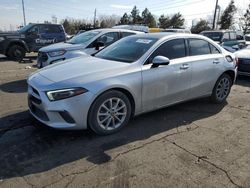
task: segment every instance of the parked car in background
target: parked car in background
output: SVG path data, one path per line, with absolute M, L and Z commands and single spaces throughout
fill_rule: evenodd
M 246 34 L 245 37 L 246 45 L 249 46 L 250 44 L 250 34 Z
M 138 25 L 134 24 L 136 25 L 118 25 L 111 28 L 120 29 L 126 29 L 131 30 L 138 31 L 146 33 L 150 32 L 149 31 L 149 27 L 147 26 L 142 25 Z
M 244 45 L 241 43 L 243 43 L 242 38 L 239 42 L 237 39 L 237 35 L 235 31 L 229 30 L 215 30 L 213 31 L 204 31 L 200 33 L 200 34 L 205 36 L 213 40 L 219 44 L 225 49 L 231 52 L 234 52 L 242 48 L 243 48 Z
M 28 94 L 29 108 L 32 115 L 43 123 L 51 127 L 59 129 L 85 129 L 90 128 L 98 134 L 104 135 L 113 133 L 119 130 L 126 125 L 131 117 L 136 115 L 168 106 L 191 99 L 202 97 L 210 97 L 213 102 L 217 103 L 221 103 L 225 101 L 230 92 L 231 87 L 234 82 L 236 75 L 236 62 L 233 54 L 225 50 L 208 38 L 199 35 L 167 33 L 152 33 L 150 34 L 142 34 L 126 37 L 116 42 L 102 50 L 93 56 L 84 56 L 66 61 L 59 64 L 44 68 L 31 75 L 28 79 Z
M 250 76 L 250 46 L 247 46 L 247 47 L 238 51 L 234 53 L 235 55 L 238 59 L 238 74 L 241 75 Z
M 163 29 L 162 32 L 168 32 L 181 33 L 187 33 L 191 34 L 191 31 L 188 29 L 177 29 L 174 28 L 170 29 Z
M 76 35 L 86 32 L 86 30 L 79 30 L 76 34 Z
M 32 52 L 36 52 L 41 48 L 48 45 L 59 42 L 65 41 L 66 39 L 66 34 L 62 25 L 56 24 L 45 24 L 31 23 L 26 26 L 15 32 L 0 33 L 0 54 L 3 54 L 16 60 L 20 61 L 24 58 L 26 53 Z
M 164 30 L 161 28 L 149 28 L 148 32 L 151 33 L 162 32 Z
M 111 44 L 124 37 L 141 33 L 136 31 L 121 29 L 98 29 L 94 30 L 91 30 L 75 36 L 71 39 L 65 42 L 52 45 L 45 47 L 40 49 L 38 53 L 37 66 L 41 68 L 54 63 L 79 56 L 88 54 L 90 55 L 95 53 L 101 49 Z

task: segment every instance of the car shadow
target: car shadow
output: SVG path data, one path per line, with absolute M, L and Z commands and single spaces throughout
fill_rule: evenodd
M 0 58 L 0 62 L 12 61 L 25 64 L 28 63 L 32 63 L 36 60 L 37 56 L 35 55 L 31 55 L 33 56 L 26 56 L 22 61 L 18 61 L 14 60 L 11 58 L 5 56 L 1 56 Z
M 0 85 L 0 90 L 4 92 L 11 93 L 22 93 L 27 92 L 27 89 L 28 87 L 26 79 L 22 79 L 24 80 L 18 80 L 10 82 L 5 83 Z
M 96 165 L 108 162 L 113 159 L 108 153 L 108 151 L 128 144 L 137 141 L 141 141 L 149 138 L 155 135 L 166 132 L 172 129 L 187 125 L 197 120 L 212 116 L 220 112 L 227 103 L 221 104 L 213 104 L 207 99 L 200 99 L 194 101 L 188 102 L 141 115 L 132 119 L 128 125 L 119 132 L 115 134 L 107 136 L 98 136 L 90 131 L 60 131 L 49 128 L 33 120 L 27 111 L 20 112 L 13 114 L 6 115 L 1 118 L 0 126 L 3 125 L 2 130 L 0 127 L 0 149 L 1 153 L 0 158 L 0 178 L 5 179 L 18 176 L 23 176 L 47 171 L 54 168 L 82 159 L 84 159 Z

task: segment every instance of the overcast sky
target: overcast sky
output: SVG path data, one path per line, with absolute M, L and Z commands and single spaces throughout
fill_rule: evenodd
M 111 15 L 113 14 L 121 16 L 126 12 L 130 12 L 135 4 L 141 12 L 146 6 L 154 15 L 159 16 L 163 14 L 167 15 L 179 12 L 183 15 L 189 26 L 193 18 L 194 19 L 199 19 L 213 14 L 216 0 L 152 0 L 148 1 L 144 0 L 96 0 L 35 0 L 24 0 L 26 13 L 26 22 L 42 22 L 45 20 L 51 21 L 51 16 L 55 15 L 59 21 L 64 18 L 69 17 L 80 19 L 93 20 L 94 13 L 94 9 L 97 8 L 97 15 Z M 22 5 L 22 0 L 0 0 L 0 29 L 7 30 L 23 24 Z M 241 9 L 245 10 L 250 0 L 235 0 L 235 5 Z M 219 0 L 219 5 L 224 9 L 229 4 L 230 0 Z

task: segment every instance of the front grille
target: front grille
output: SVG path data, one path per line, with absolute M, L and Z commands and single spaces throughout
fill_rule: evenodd
M 35 103 L 36 104 L 41 104 L 42 101 L 39 99 L 31 95 L 29 95 L 29 97 L 30 101 Z
M 39 93 L 35 88 L 31 87 L 33 92 L 38 96 L 40 96 Z
M 47 53 L 43 52 L 40 52 L 39 50 L 38 55 L 38 61 L 40 62 L 44 62 L 48 60 L 48 56 Z
M 33 98 L 29 96 L 28 98 L 28 102 L 29 108 L 32 113 L 39 118 L 44 121 L 49 121 L 49 119 L 46 113 L 45 112 L 34 105 L 33 102 L 36 103 L 33 99 Z

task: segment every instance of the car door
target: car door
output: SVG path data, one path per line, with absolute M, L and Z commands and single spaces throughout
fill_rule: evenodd
M 142 68 L 142 99 L 143 111 L 147 111 L 167 105 L 175 103 L 180 101 L 184 101 L 190 87 L 191 77 L 191 70 L 192 68 L 189 63 L 186 63 L 186 45 L 184 39 L 172 39 L 174 40 L 167 41 L 160 45 L 150 56 Z M 153 58 L 160 55 L 170 58 L 170 64 L 153 68 L 151 63 Z
M 37 47 L 39 44 L 37 43 L 40 37 L 39 33 L 39 29 L 38 25 L 35 25 L 29 29 L 26 33 L 26 35 L 25 40 L 31 52 L 32 51 L 36 51 Z
M 119 33 L 117 32 L 108 32 L 104 34 L 99 37 L 88 46 L 84 51 L 85 53 L 89 54 L 93 54 L 97 52 L 98 51 L 95 47 L 98 42 L 101 42 L 105 45 L 101 47 L 100 46 L 99 50 L 104 49 L 102 48 L 106 47 L 115 42 L 118 40 L 119 40 Z
M 52 44 L 58 42 L 59 38 L 57 38 L 58 33 L 56 32 L 60 32 L 60 28 L 59 30 L 55 25 L 45 24 L 47 25 L 39 25 L 39 30 L 40 38 L 38 42 L 39 46 L 39 48 Z
M 194 98 L 210 94 L 213 88 L 216 81 L 220 75 L 221 72 L 223 68 L 222 66 L 224 59 L 224 57 L 221 53 L 219 49 L 218 49 L 212 44 L 205 40 L 196 38 L 192 38 L 194 39 L 188 39 L 189 43 L 189 61 L 191 65 L 192 63 L 192 70 L 191 89 L 188 97 L 190 98 Z

